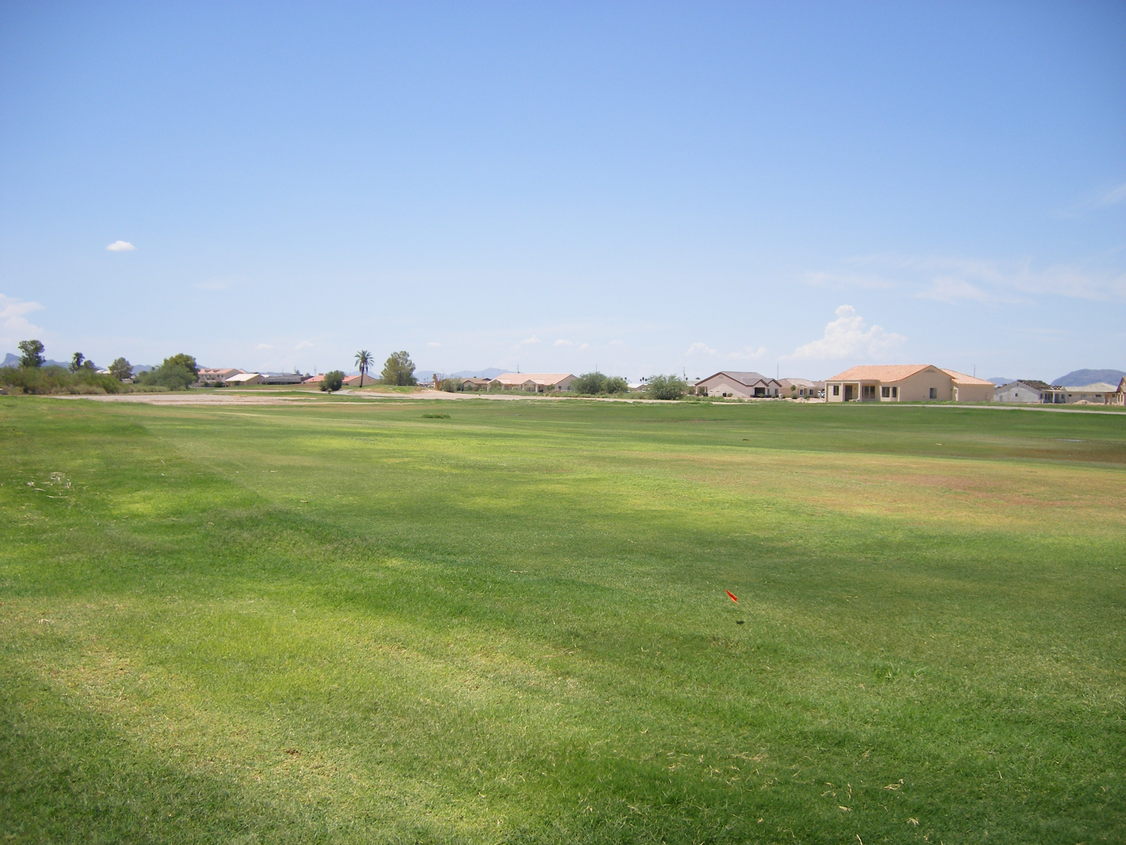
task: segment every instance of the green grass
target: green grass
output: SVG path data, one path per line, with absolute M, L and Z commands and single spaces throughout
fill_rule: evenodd
M 914 408 L 508 401 L 323 401 L 297 406 L 162 407 L 0 396 L 0 837 L 19 842 L 866 842 L 1121 842 L 1126 834 L 1123 724 L 1126 429 L 1118 416 Z

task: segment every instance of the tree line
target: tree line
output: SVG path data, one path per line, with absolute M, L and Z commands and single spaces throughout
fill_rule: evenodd
M 386 360 L 378 382 L 389 385 L 408 386 L 418 385 L 414 375 L 415 365 L 406 351 L 398 351 L 391 354 Z M 368 373 L 374 366 L 375 358 L 368 350 L 362 349 L 356 352 L 354 359 L 360 375 L 359 387 L 363 387 Z M 321 391 L 334 392 L 342 388 L 345 377 L 344 371 L 334 370 L 323 375 L 321 382 Z
M 165 359 L 159 367 L 136 375 L 132 364 L 123 357 L 116 358 L 104 372 L 99 372 L 92 361 L 81 352 L 74 352 L 68 366 L 49 365 L 45 357 L 45 346 L 35 338 L 18 343 L 20 353 L 18 366 L 0 368 L 0 384 L 20 392 L 31 394 L 62 393 L 118 393 L 128 389 L 184 389 L 198 379 L 199 368 L 192 356 L 181 353 Z M 133 382 L 128 388 L 126 382 Z
M 193 356 L 181 353 L 166 358 L 159 367 L 134 375 L 133 365 L 123 357 L 116 358 L 107 368 L 108 374 L 98 372 L 93 363 L 80 352 L 74 352 L 68 367 L 46 366 L 45 347 L 39 340 L 32 339 L 19 342 L 20 357 L 18 366 L 0 368 L 0 384 L 28 393 L 93 392 L 118 393 L 125 389 L 125 383 L 132 381 L 134 390 L 184 390 L 199 380 L 199 366 Z M 594 371 L 577 376 L 571 387 L 572 394 L 596 396 L 622 394 L 629 390 L 626 379 Z M 415 366 L 407 350 L 394 352 L 385 360 L 378 382 L 387 385 L 407 386 L 416 385 Z M 680 399 L 688 390 L 688 383 L 675 376 L 658 375 L 648 378 L 644 392 L 649 399 Z M 355 352 L 354 360 L 360 375 L 359 387 L 364 386 L 364 380 L 375 365 L 375 358 L 367 349 Z M 335 392 L 342 388 L 345 375 L 340 369 L 324 373 L 320 387 L 322 391 Z M 446 379 L 439 386 L 445 390 L 460 390 L 460 380 Z

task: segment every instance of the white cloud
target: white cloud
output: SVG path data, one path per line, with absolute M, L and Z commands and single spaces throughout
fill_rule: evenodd
M 128 252 L 135 251 L 137 247 L 126 241 L 118 240 L 104 247 L 107 251 L 116 252 Z
M 45 307 L 39 303 L 32 301 L 23 301 L 0 294 L 0 338 L 6 346 L 24 340 L 31 339 L 36 335 L 43 334 L 43 329 L 27 320 L 25 315 Z
M 533 335 L 526 338 L 520 341 L 518 345 L 533 345 L 538 344 L 542 342 L 539 338 Z
M 574 342 L 564 339 L 556 339 L 553 344 L 556 347 L 571 347 L 575 346 Z
M 917 294 L 918 298 L 933 300 L 952 304 L 961 301 L 967 301 L 983 303 L 1002 302 L 1016 302 L 1023 301 L 1018 297 L 1007 297 L 991 293 L 972 283 L 962 278 L 947 276 L 942 276 L 934 279 L 930 288 Z
M 718 355 L 718 350 L 702 342 L 693 342 L 686 351 L 686 354 L 690 356 L 700 355 L 710 357 L 714 357 Z
M 1104 207 L 1111 206 L 1126 202 L 1126 182 L 1108 190 L 1099 197 L 1097 204 L 1100 207 Z
M 271 350 L 275 348 L 272 344 L 264 343 L 258 343 L 254 348 L 257 350 Z
M 984 304 L 1007 303 L 1027 303 L 1034 299 L 1048 296 L 1097 301 L 1126 301 L 1126 274 L 1116 265 L 1114 255 L 1098 257 L 1085 264 L 1060 264 L 1036 267 L 1031 261 L 1013 260 L 1008 261 L 950 256 L 912 256 L 885 254 L 853 257 L 844 262 L 849 270 L 807 273 L 807 283 L 824 287 L 855 288 L 898 288 L 913 292 L 916 297 L 945 303 L 974 302 Z
M 428 348 L 439 348 L 443 345 L 439 342 L 435 341 L 431 341 L 426 344 Z
M 766 347 L 761 346 L 757 347 L 747 346 L 739 350 L 734 351 L 728 354 L 728 357 L 734 360 L 757 360 L 765 357 L 768 351 Z
M 822 337 L 799 347 L 787 357 L 797 359 L 869 359 L 878 358 L 907 341 L 905 336 L 888 331 L 877 325 L 868 326 L 852 305 L 841 305 L 834 311 L 837 318 L 826 325 Z
M 811 286 L 835 289 L 850 289 L 881 290 L 894 289 L 896 285 L 894 281 L 876 274 L 870 274 L 851 272 L 809 272 L 804 275 L 805 282 Z
M 313 342 L 306 340 L 302 340 L 293 347 L 295 351 L 298 351 L 306 349 L 311 348 L 315 345 Z
M 710 358 L 720 358 L 733 361 L 760 359 L 766 355 L 767 351 L 766 347 L 760 346 L 756 347 L 747 346 L 731 351 L 723 352 L 702 342 L 695 342 L 689 346 L 686 352 L 687 356 L 698 356 Z
M 1071 206 L 1061 211 L 1059 215 L 1065 219 L 1075 219 L 1094 212 L 1113 207 L 1126 202 L 1126 183 L 1103 189 L 1099 192 L 1093 192 L 1082 198 Z

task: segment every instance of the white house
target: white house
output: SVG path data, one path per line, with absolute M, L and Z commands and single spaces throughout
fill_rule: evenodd
M 999 402 L 1014 403 L 1051 404 L 1061 403 L 1065 401 L 1061 388 L 1052 386 L 1042 381 L 1026 379 L 1012 382 L 1008 384 L 996 387 L 994 391 L 994 399 Z

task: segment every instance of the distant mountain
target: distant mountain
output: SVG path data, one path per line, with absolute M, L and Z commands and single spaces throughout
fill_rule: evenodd
M 5 357 L 0 366 L 5 367 L 18 367 L 21 359 L 20 356 L 12 353 L 6 353 Z M 48 359 L 44 361 L 43 366 L 58 366 L 66 368 L 70 365 L 70 361 L 62 362 Z
M 1122 378 L 1126 377 L 1126 372 L 1115 369 L 1080 369 L 1066 374 L 1052 381 L 1051 384 L 1065 386 L 1078 386 L 1101 382 L 1117 385 Z

